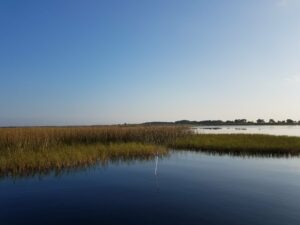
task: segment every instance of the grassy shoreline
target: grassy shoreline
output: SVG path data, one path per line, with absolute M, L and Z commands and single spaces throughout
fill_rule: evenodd
M 300 155 L 300 137 L 275 136 L 267 135 L 241 134 L 194 134 L 189 127 L 177 126 L 103 126 L 99 127 L 75 127 L 29 128 L 10 128 L 0 129 L 0 176 L 32 174 L 38 172 L 58 171 L 64 169 L 85 166 L 112 161 L 142 160 L 152 159 L 156 155 L 166 155 L 170 149 L 179 150 L 192 150 L 215 153 L 238 155 L 258 155 L 267 156 L 271 155 L 284 156 L 289 156 Z
M 157 155 L 163 155 L 167 154 L 167 146 L 173 141 L 190 133 L 185 127 L 172 127 L 116 126 L 102 126 L 100 127 L 70 127 L 26 128 L 18 128 L 0 129 L 0 176 L 11 176 L 24 175 L 38 173 L 46 173 L 50 171 L 58 171 L 75 167 L 82 167 L 99 163 L 106 163 L 112 161 L 127 161 L 152 159 Z
M 165 147 L 147 144 L 135 143 L 118 143 L 114 144 L 98 144 L 80 145 L 62 146 L 55 148 L 50 148 L 46 150 L 24 150 L 20 149 L 13 151 L 0 151 L 0 176 L 22 176 L 31 175 L 36 173 L 45 174 L 52 171 L 58 172 L 63 170 L 94 165 L 95 164 L 106 164 L 109 162 L 125 161 L 144 160 L 148 160 L 152 159 L 157 155 L 162 156 L 167 154 L 167 150 Z
M 244 153 L 245 154 L 268 155 L 272 154 L 281 155 L 300 155 L 300 137 L 278 136 L 269 135 L 253 134 L 195 134 L 189 136 L 177 139 L 174 144 L 171 144 L 171 147 L 175 149 L 180 149 L 197 150 L 207 152 L 216 152 L 225 153 L 240 154 Z

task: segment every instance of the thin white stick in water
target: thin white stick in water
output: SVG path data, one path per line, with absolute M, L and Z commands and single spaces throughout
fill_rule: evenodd
M 155 162 L 156 160 L 155 167 L 155 175 L 157 175 L 158 161 L 158 156 L 157 154 L 156 158 Z
M 158 153 L 155 158 L 155 178 L 156 188 L 156 192 L 159 193 L 159 185 L 157 172 L 158 168 Z

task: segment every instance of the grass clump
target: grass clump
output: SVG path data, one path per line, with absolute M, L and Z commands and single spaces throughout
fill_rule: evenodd
M 99 143 L 105 144 L 114 143 L 126 143 L 131 142 L 151 144 L 164 145 L 169 144 L 178 138 L 184 136 L 190 132 L 187 128 L 180 126 L 96 126 L 92 127 L 43 127 L 21 128 L 0 128 L 0 151 L 7 149 L 15 150 L 19 149 L 38 150 L 67 145 L 82 144 L 86 144 L 84 145 Z
M 89 166 L 97 163 L 106 164 L 107 162 L 141 160 L 146 160 L 154 158 L 157 155 L 164 155 L 168 153 L 166 148 L 154 145 L 137 143 L 122 143 L 120 144 L 98 144 L 84 145 L 62 146 L 58 148 L 50 148 L 46 150 L 24 150 L 20 149 L 12 151 L 9 150 L 0 152 L 0 176 L 8 176 L 29 175 L 37 173 L 46 173 L 52 171 L 58 172 L 62 170 L 81 167 Z
M 170 146 L 176 149 L 186 149 L 216 152 L 224 153 L 228 153 L 263 154 L 295 155 L 300 155 L 300 137 L 276 136 L 267 135 L 245 134 L 195 134 L 184 137 L 179 138 L 172 144 Z

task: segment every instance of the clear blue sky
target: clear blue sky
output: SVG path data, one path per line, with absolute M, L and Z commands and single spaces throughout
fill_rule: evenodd
M 170 121 L 182 119 L 189 119 L 193 120 L 246 118 L 252 120 L 259 118 L 285 119 L 290 118 L 300 120 L 300 1 L 296 0 L 193 0 L 189 1 L 185 0 L 106 1 L 72 0 L 27 1 L 1 0 L 0 8 L 0 125 L 95 124 L 153 121 Z

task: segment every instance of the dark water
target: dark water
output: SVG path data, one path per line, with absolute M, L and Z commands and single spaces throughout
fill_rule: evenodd
M 28 224 L 32 225 L 39 224 L 143 224 L 160 224 L 164 225 L 189 224 L 247 224 L 251 225 L 260 224 L 264 225 L 269 224 L 275 225 L 300 224 L 300 158 L 247 158 L 224 156 L 213 156 L 192 152 L 177 152 L 164 159 L 159 159 L 157 177 L 154 173 L 155 167 L 155 161 L 124 163 L 95 167 L 87 170 L 71 172 L 57 176 L 53 174 L 41 177 L 14 179 L 3 178 L 0 182 L 0 224 Z

